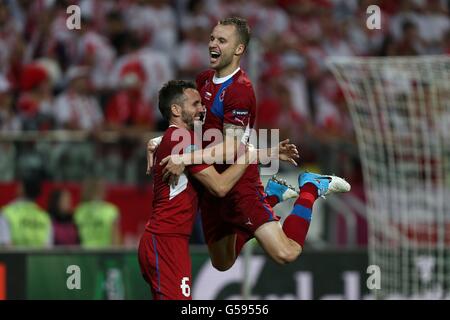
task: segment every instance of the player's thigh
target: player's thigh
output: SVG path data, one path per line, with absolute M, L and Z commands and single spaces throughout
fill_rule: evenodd
M 221 271 L 225 271 L 229 269 L 234 263 L 236 259 L 235 248 L 236 238 L 236 234 L 229 234 L 214 242 L 208 244 L 208 249 L 212 264 L 217 270 Z
M 279 220 L 269 203 L 265 199 L 265 194 L 262 185 L 255 183 L 248 183 L 241 186 L 238 193 L 234 193 L 230 195 L 230 203 L 232 204 L 227 215 L 225 215 L 225 219 L 228 223 L 232 224 L 237 228 L 245 231 L 253 236 L 259 227 L 269 222 Z

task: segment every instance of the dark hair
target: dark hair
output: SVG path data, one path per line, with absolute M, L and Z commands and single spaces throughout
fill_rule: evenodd
M 52 219 L 53 220 L 60 223 L 68 223 L 73 221 L 72 209 L 69 210 L 61 208 L 61 204 L 60 203 L 62 198 L 64 194 L 70 194 L 70 190 L 64 189 L 59 188 L 52 191 L 49 197 L 47 211 Z
M 27 199 L 34 200 L 39 196 L 41 192 L 42 178 L 39 173 L 31 172 L 33 173 L 28 173 L 23 176 L 21 180 L 22 180 L 22 186 L 24 195 Z
M 57 189 L 52 191 L 49 197 L 48 204 L 48 210 L 47 210 L 50 215 L 50 216 L 54 217 L 58 216 L 60 212 L 59 203 L 63 193 L 63 190 L 61 189 Z
M 245 49 L 246 49 L 249 43 L 251 36 L 251 32 L 250 28 L 246 19 L 237 17 L 229 17 L 231 18 L 226 18 L 219 21 L 218 25 L 234 25 L 238 34 L 240 42 L 245 45 Z
M 120 11 L 114 10 L 113 10 L 106 15 L 107 21 L 123 21 L 122 19 L 122 15 Z
M 191 81 L 179 80 L 172 80 L 163 85 L 159 92 L 159 109 L 163 117 L 168 121 L 170 120 L 171 116 L 171 105 L 175 103 L 179 104 L 183 102 L 183 96 L 184 90 L 189 89 L 196 89 L 196 85 Z
M 409 20 L 405 20 L 402 24 L 402 31 L 405 32 L 406 32 L 412 29 L 417 29 L 417 27 L 415 23 L 413 21 Z

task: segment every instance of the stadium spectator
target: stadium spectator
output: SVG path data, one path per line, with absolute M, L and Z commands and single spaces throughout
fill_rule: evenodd
M 22 126 L 21 121 L 17 114 L 15 112 L 13 104 L 12 88 L 8 80 L 0 73 L 0 132 L 8 133 L 12 132 L 16 132 L 20 131 Z
M 120 245 L 120 212 L 116 206 L 104 200 L 105 192 L 105 187 L 104 182 L 100 179 L 89 179 L 84 182 L 83 189 L 82 202 L 75 208 L 74 219 L 78 229 L 80 238 L 81 246 L 85 248 L 102 248 Z
M 17 102 L 18 110 L 23 122 L 23 129 L 25 130 L 44 131 L 54 129 L 54 120 L 52 106 L 53 101 L 51 77 L 49 72 L 43 64 L 35 62 L 24 66 L 21 76 L 21 93 Z
M 17 20 L 13 18 L 10 18 L 12 14 L 11 10 L 3 0 L 0 4 L 0 74 L 5 74 L 12 77 L 13 75 L 12 69 L 16 68 L 24 50 L 22 35 L 23 30 Z M 19 80 L 17 79 L 17 84 Z
M 448 31 L 445 35 L 442 41 L 443 43 L 442 50 L 444 54 L 449 55 L 450 55 L 450 31 Z
M 419 55 L 424 53 L 423 43 L 420 37 L 420 34 L 417 25 L 412 21 L 406 20 L 402 25 L 402 37 L 397 41 L 393 45 L 388 53 L 389 55 L 398 56 L 412 56 Z
M 138 35 L 145 47 L 151 48 L 158 51 L 166 52 L 170 58 L 173 58 L 175 51 L 175 47 L 177 39 L 177 29 L 175 13 L 173 9 L 169 4 L 168 0 L 138 0 L 126 11 L 126 20 L 130 29 Z
M 138 60 L 130 62 L 124 66 L 120 75 L 120 89 L 107 103 L 105 112 L 106 118 L 106 123 L 109 128 L 121 131 L 131 131 L 141 133 L 155 128 L 155 121 L 153 113 L 153 106 L 143 97 L 143 87 L 146 80 L 146 76 L 145 71 L 141 63 Z
M 107 34 L 111 44 L 116 52 L 118 57 L 122 56 L 130 52 L 129 43 L 128 39 L 133 36 L 131 32 L 127 29 L 122 12 L 114 10 L 110 12 L 106 17 L 106 25 Z M 85 2 L 90 2 L 89 0 Z
M 109 81 L 109 75 L 114 63 L 116 57 L 116 53 L 109 40 L 106 36 L 95 29 L 94 23 L 91 17 L 83 16 L 82 22 L 83 26 L 79 31 L 79 37 L 77 51 L 77 60 L 73 61 L 79 65 L 87 66 L 89 71 L 89 78 L 95 90 L 102 91 L 108 89 Z
M 110 86 L 113 88 L 120 88 L 122 77 L 129 65 L 139 65 L 139 69 L 142 67 L 143 74 L 140 75 L 144 81 L 141 94 L 145 102 L 154 106 L 156 102 L 156 98 L 158 90 L 158 84 L 168 82 L 175 74 L 174 66 L 168 57 L 161 52 L 150 48 L 141 47 L 138 40 L 134 35 L 130 35 L 127 39 L 127 47 L 128 53 L 117 59 L 110 75 Z M 163 125 L 159 125 L 163 118 L 158 114 L 155 115 L 155 120 L 157 124 L 157 129 L 160 130 L 166 124 L 163 120 Z
M 13 104 L 13 97 L 11 85 L 7 79 L 0 73 L 0 134 L 4 133 L 6 134 L 17 133 L 21 131 L 22 123 L 20 117 L 15 112 Z M 6 141 L 0 141 L 0 181 L 13 181 L 15 178 L 15 159 L 17 152 L 17 147 L 13 144 Z
M 48 203 L 48 212 L 51 217 L 54 235 L 53 244 L 56 246 L 60 245 L 67 246 L 79 245 L 80 243 L 78 232 L 77 228 L 73 220 L 73 213 L 71 193 L 67 190 L 63 189 L 55 189 L 50 195 Z
M 203 47 L 203 42 L 208 36 L 210 25 L 210 20 L 207 15 L 202 14 L 203 1 L 190 1 L 188 6 L 189 14 L 186 14 L 186 18 L 181 23 L 181 28 L 183 39 L 178 46 L 177 49 L 178 54 L 174 57 L 178 67 L 178 78 L 193 79 L 198 71 L 207 67 L 208 53 Z
M 62 128 L 72 130 L 81 130 L 92 131 L 101 129 L 104 121 L 101 108 L 97 100 L 96 96 L 89 94 L 88 80 L 89 72 L 88 68 L 84 67 L 72 67 L 67 72 L 67 89 L 56 98 L 53 109 L 58 128 Z
M 42 248 L 47 247 L 51 247 L 53 243 L 53 230 L 49 214 L 37 205 L 36 200 L 41 192 L 41 183 L 42 177 L 37 173 L 31 172 L 25 174 L 22 180 L 18 194 L 18 198 L 8 205 L 1 209 L 0 218 L 0 243 L 4 245 L 15 247 Z
M 317 155 L 317 161 L 322 169 L 336 174 L 341 175 L 346 167 L 343 163 L 348 163 L 351 161 L 343 158 L 348 158 L 353 156 L 352 150 L 356 150 L 356 144 L 353 134 L 353 128 L 349 113 L 346 106 L 343 94 L 332 74 L 322 74 L 318 91 L 315 96 L 316 114 L 313 134 L 316 140 L 313 145 L 308 146 L 313 149 Z

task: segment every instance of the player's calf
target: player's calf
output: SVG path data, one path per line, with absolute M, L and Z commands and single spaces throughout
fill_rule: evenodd
M 313 173 L 305 172 L 300 174 L 298 178 L 300 191 L 300 194 L 295 203 L 293 209 L 290 214 L 285 220 L 283 224 L 283 229 L 287 236 L 299 244 L 303 248 L 312 217 L 312 211 L 314 203 L 319 196 L 324 196 L 336 192 L 346 192 L 350 190 L 350 184 L 340 177 L 335 176 L 321 175 Z

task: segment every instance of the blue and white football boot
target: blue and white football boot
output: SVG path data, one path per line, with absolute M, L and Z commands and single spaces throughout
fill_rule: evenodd
M 278 178 L 275 174 L 269 180 L 265 188 L 265 193 L 269 196 L 275 196 L 277 197 L 279 202 L 281 202 L 291 198 L 296 198 L 300 195 L 299 194 L 295 189 L 293 186 L 287 184 L 286 180 Z
M 343 178 L 331 175 L 322 175 L 308 172 L 304 172 L 299 175 L 298 179 L 299 185 L 299 189 L 307 183 L 311 183 L 317 187 L 318 191 L 318 197 L 324 197 L 332 193 L 341 193 L 350 191 L 351 187 L 349 183 L 343 179 Z

